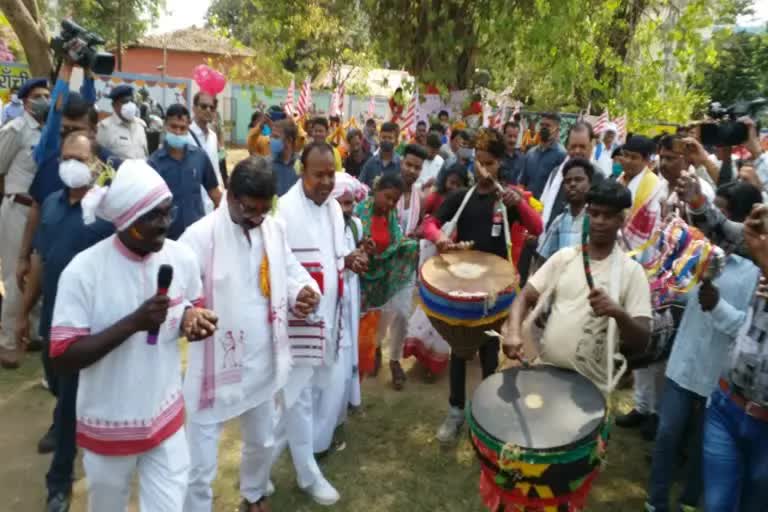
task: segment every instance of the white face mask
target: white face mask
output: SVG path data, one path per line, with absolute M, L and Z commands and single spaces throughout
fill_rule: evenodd
M 19 98 L 18 98 L 17 94 L 12 94 L 11 97 L 11 102 L 15 104 L 19 104 L 20 102 Z
M 80 161 L 72 159 L 61 161 L 59 168 L 59 173 L 60 177 L 66 186 L 71 189 L 79 188 L 89 186 L 92 181 L 92 173 L 90 168 L 84 163 Z
M 129 122 L 133 120 L 136 116 L 138 112 L 138 108 L 136 104 L 132 101 L 122 105 L 120 111 L 122 118 Z

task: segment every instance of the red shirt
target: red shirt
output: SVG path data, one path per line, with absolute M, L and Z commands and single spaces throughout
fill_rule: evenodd
M 380 254 L 391 244 L 388 220 L 386 216 L 374 216 L 371 217 L 371 238 L 375 244 L 377 253 Z

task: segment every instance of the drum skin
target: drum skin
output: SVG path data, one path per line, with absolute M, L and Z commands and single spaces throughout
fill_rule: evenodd
M 597 387 L 584 377 L 572 371 L 544 365 L 530 368 L 514 368 L 492 375 L 478 386 L 467 412 L 471 442 L 481 464 L 481 495 L 486 506 L 494 512 L 503 506 L 505 511 L 549 510 L 558 511 L 582 510 L 593 481 L 600 469 L 608 432 L 605 399 Z

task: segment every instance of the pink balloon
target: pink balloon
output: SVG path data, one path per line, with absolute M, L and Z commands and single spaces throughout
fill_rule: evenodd
M 214 96 L 223 91 L 226 85 L 226 79 L 222 74 L 206 65 L 202 64 L 194 68 L 193 78 L 200 88 L 201 91 Z

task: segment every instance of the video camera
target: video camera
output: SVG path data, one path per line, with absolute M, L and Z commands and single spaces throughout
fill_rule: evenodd
M 90 69 L 94 74 L 109 75 L 114 72 L 115 64 L 114 54 L 98 51 L 96 47 L 105 44 L 104 39 L 98 35 L 88 31 L 71 20 L 61 20 L 61 31 L 59 35 L 51 39 L 50 46 L 54 53 L 58 69 L 66 56 L 76 64 L 84 68 Z
M 766 106 L 768 106 L 768 100 L 763 97 L 749 101 L 738 102 L 728 107 L 724 107 L 718 102 L 711 103 L 708 112 L 709 117 L 715 121 L 702 123 L 700 127 L 701 141 L 703 145 L 726 146 L 732 146 L 741 144 L 747 141 L 749 136 L 748 127 L 742 122 L 737 121 L 740 117 L 747 116 L 754 120 L 759 134 L 761 118 L 766 114 Z

